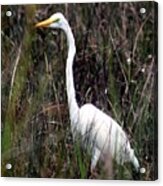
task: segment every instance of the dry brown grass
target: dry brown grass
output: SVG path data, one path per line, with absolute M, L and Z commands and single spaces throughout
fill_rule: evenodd
M 35 29 L 34 24 L 39 20 L 46 18 L 55 12 L 61 11 L 69 21 L 75 37 L 77 49 L 77 53 L 73 68 L 74 72 L 76 93 L 78 104 L 81 105 L 87 102 L 91 102 L 117 120 L 127 133 L 139 159 L 141 166 L 146 168 L 146 173 L 139 178 L 142 180 L 153 180 L 157 178 L 157 28 L 155 23 L 157 14 L 154 2 L 140 2 L 134 3 L 109 3 L 45 5 L 36 5 L 2 6 L 2 29 L 1 33 L 2 41 L 2 81 L 1 85 L 2 95 L 2 176 L 34 177 L 71 178 L 86 178 L 86 173 L 88 170 L 90 158 L 85 152 L 81 151 L 79 147 L 75 147 L 72 142 L 65 84 L 65 63 L 67 55 L 67 48 L 65 35 L 61 31 L 57 31 L 48 29 Z M 100 161 L 97 168 L 97 179 L 133 179 L 132 170 L 131 166 L 127 164 L 123 167 L 117 165 L 112 161 L 109 158 L 104 167 Z M 9 162 L 13 165 L 12 170 L 5 170 L 5 164 Z M 140 7 L 145 7 L 147 11 L 144 15 L 139 13 Z M 12 17 L 6 17 L 5 12 L 10 9 L 13 13 Z

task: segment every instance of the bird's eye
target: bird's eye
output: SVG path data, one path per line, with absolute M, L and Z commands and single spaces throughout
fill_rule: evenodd
M 58 18 L 54 20 L 54 23 L 59 22 L 60 19 Z

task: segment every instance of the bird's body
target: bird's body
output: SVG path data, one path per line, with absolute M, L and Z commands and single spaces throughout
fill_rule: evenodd
M 91 156 L 92 154 L 91 163 L 91 170 L 95 169 L 98 160 L 104 156 L 107 157 L 106 155 L 110 156 L 115 159 L 117 163 L 122 165 L 125 162 L 132 162 L 132 163 L 137 171 L 139 170 L 139 163 L 137 159 L 126 135 L 122 128 L 116 121 L 106 114 L 91 104 L 86 104 L 79 108 L 76 99 L 74 86 L 73 73 L 73 60 L 76 52 L 75 41 L 70 27 L 67 21 L 64 16 L 60 13 L 54 14 L 48 19 L 37 24 L 36 23 L 36 27 L 47 27 L 58 28 L 62 29 L 65 33 L 67 37 L 68 49 L 68 55 L 66 69 L 66 81 L 67 93 L 69 109 L 71 124 L 71 130 L 73 135 L 74 141 L 77 136 L 81 136 L 81 140 L 84 147 L 91 149 Z
M 79 112 L 79 116 L 78 123 L 76 127 L 77 131 L 82 137 L 83 144 L 86 144 L 92 151 L 91 169 L 92 171 L 95 167 L 99 158 L 103 159 L 103 157 L 107 157 L 109 159 L 110 154 L 112 156 L 110 157 L 115 159 L 117 163 L 123 165 L 124 162 L 132 162 L 137 171 L 139 167 L 139 164 L 137 159 L 134 154 L 133 150 L 131 149 L 129 141 L 124 131 L 123 131 L 121 126 L 113 119 L 108 115 L 103 112 L 91 104 L 86 104 L 80 108 Z

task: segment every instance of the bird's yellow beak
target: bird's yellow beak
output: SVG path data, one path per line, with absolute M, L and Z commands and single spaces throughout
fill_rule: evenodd
M 40 22 L 35 25 L 36 28 L 43 27 L 47 27 L 51 24 L 53 23 L 53 19 L 49 18 L 45 20 Z

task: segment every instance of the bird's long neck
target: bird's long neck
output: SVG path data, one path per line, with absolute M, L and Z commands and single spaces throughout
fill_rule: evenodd
M 66 83 L 67 91 L 68 103 L 70 115 L 71 123 L 77 123 L 78 116 L 78 112 L 79 108 L 76 99 L 75 89 L 74 87 L 73 70 L 73 62 L 76 51 L 75 43 L 72 31 L 68 23 L 67 24 L 66 28 L 65 32 L 66 31 L 68 46 L 68 55 L 66 67 Z

